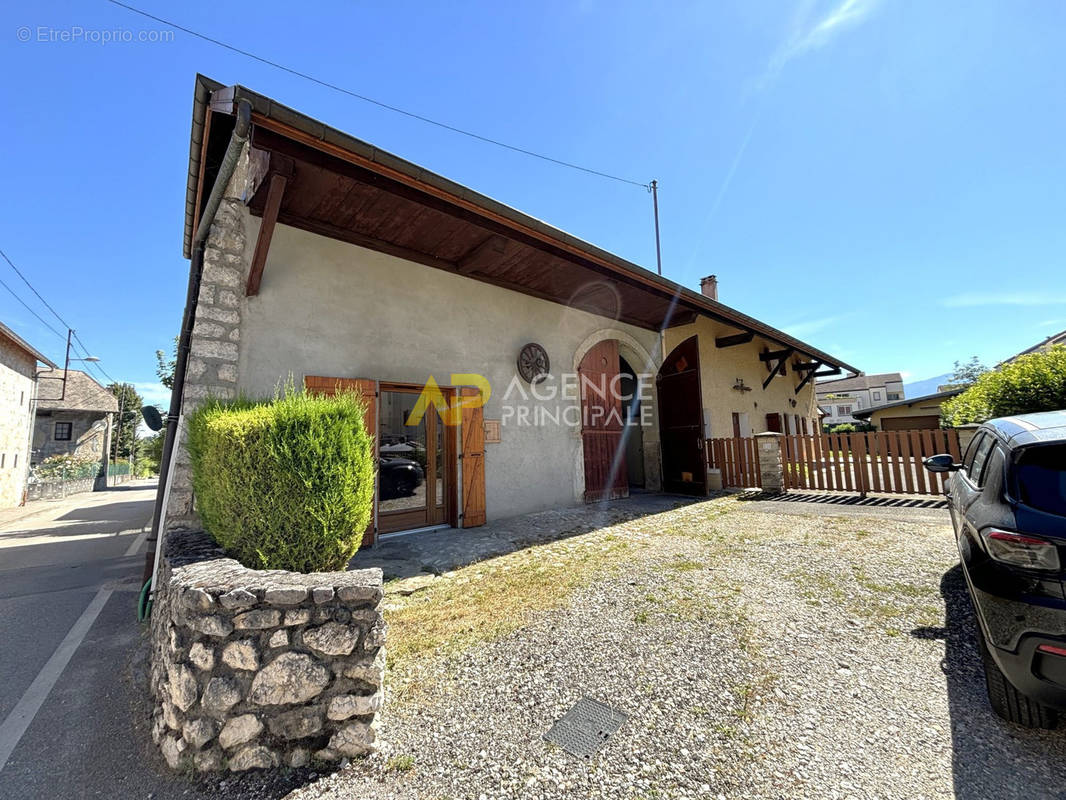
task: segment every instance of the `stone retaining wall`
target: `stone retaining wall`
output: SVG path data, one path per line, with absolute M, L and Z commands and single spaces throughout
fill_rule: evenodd
M 90 477 L 70 480 L 59 480 L 37 481 L 27 485 L 26 497 L 27 501 L 60 499 L 70 495 L 85 492 L 90 492 L 96 490 L 97 478 Z
M 206 534 L 180 531 L 169 535 L 151 619 L 151 688 L 157 705 L 153 715 L 152 735 L 171 768 L 190 766 L 200 771 L 301 766 L 313 759 L 331 761 L 367 754 L 375 745 L 375 714 L 381 706 L 385 649 L 385 624 L 378 607 L 383 595 L 381 569 L 309 574 L 250 570 L 223 556 Z

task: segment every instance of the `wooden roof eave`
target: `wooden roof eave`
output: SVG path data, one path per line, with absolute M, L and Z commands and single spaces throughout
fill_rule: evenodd
M 640 267 L 523 213 L 341 132 L 241 86 L 215 88 L 209 102 L 213 112 L 231 112 L 238 99 L 248 100 L 253 106 L 253 124 L 341 160 L 381 175 L 424 195 L 454 206 L 505 231 L 507 236 L 531 242 L 612 278 L 640 288 L 667 301 L 675 314 L 691 311 L 744 331 L 753 333 L 778 345 L 791 348 L 824 364 L 858 372 L 856 368 L 738 311 Z M 201 99 L 200 86 L 214 83 L 198 75 L 198 103 Z M 670 325 L 669 312 L 658 327 Z

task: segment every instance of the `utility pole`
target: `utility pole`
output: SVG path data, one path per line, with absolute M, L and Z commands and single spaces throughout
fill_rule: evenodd
M 657 195 L 657 180 L 653 179 L 650 183 L 650 188 L 653 198 L 654 221 L 655 229 L 656 250 L 657 264 L 657 271 L 660 276 L 662 275 L 662 270 L 659 223 L 659 217 Z
M 66 345 L 64 371 L 62 383 L 61 397 L 60 400 L 65 400 L 65 391 L 67 383 L 67 377 L 69 368 L 70 358 L 71 336 L 72 338 L 73 330 L 68 328 L 68 333 Z

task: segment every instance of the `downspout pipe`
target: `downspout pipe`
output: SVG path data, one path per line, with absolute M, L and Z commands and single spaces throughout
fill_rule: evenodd
M 171 399 L 166 421 L 166 432 L 160 464 L 160 474 L 151 531 L 147 540 L 148 548 L 145 557 L 142 585 L 152 578 L 161 531 L 160 527 L 164 512 L 163 504 L 167 486 L 171 478 L 170 470 L 178 423 L 181 415 L 184 385 L 203 272 L 204 254 L 207 238 L 229 182 L 236 168 L 244 145 L 248 140 L 251 123 L 251 104 L 246 100 L 238 100 L 236 112 L 236 122 L 221 164 L 197 227 L 192 246 L 190 270 L 186 301 L 178 344 Z

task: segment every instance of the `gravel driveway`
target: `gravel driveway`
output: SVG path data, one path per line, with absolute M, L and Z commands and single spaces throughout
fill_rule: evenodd
M 970 611 L 945 510 L 890 514 L 850 507 L 845 515 L 811 511 L 806 503 L 746 503 L 725 497 L 635 519 L 535 548 L 534 557 L 546 568 L 574 563 L 575 552 L 614 554 L 585 562 L 593 571 L 558 594 L 557 604 L 503 628 L 509 632 L 457 648 L 440 647 L 402 663 L 382 722 L 383 751 L 293 791 L 290 798 L 697 798 L 962 798 L 1063 797 L 1066 734 L 1028 732 L 1000 722 L 988 709 L 970 629 Z M 543 742 L 542 734 L 581 696 L 591 696 L 630 715 L 627 722 L 588 763 Z M 432 587 L 394 603 L 432 602 Z M 462 582 L 466 567 L 437 580 Z M 482 579 L 498 561 L 479 565 Z

